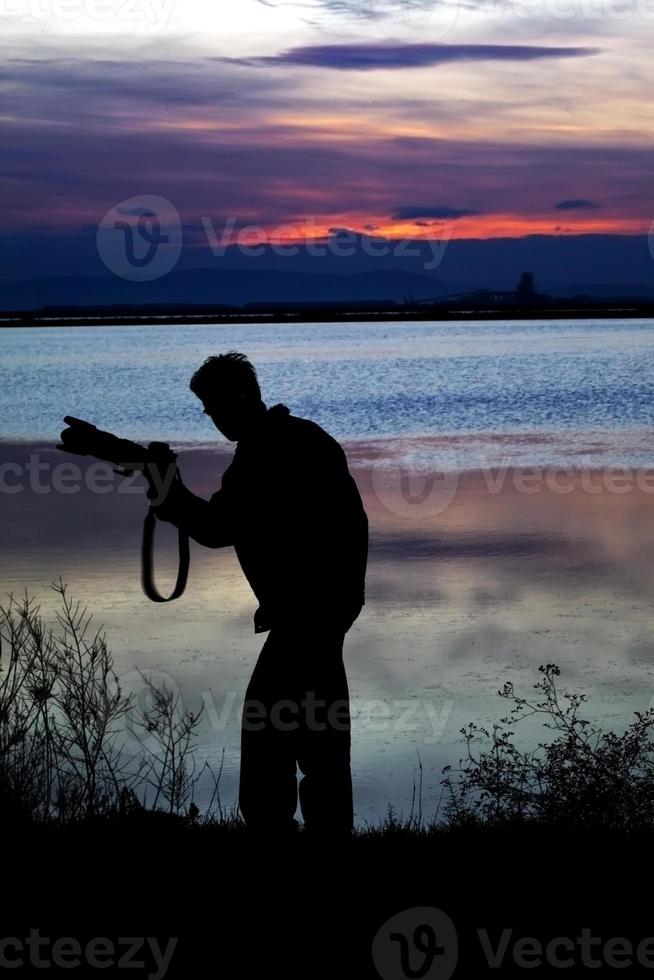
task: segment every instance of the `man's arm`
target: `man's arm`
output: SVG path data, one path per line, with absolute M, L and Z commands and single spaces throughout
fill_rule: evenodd
M 151 506 L 157 518 L 171 523 L 184 531 L 199 544 L 211 548 L 218 548 L 233 545 L 237 516 L 228 496 L 223 488 L 213 494 L 209 501 L 193 493 L 178 479 L 172 481 L 164 502 Z

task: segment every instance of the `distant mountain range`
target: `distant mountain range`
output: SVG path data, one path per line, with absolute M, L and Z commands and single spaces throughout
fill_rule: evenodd
M 150 282 L 134 282 L 112 275 L 101 263 L 93 241 L 84 238 L 85 248 L 77 241 L 67 240 L 58 254 L 54 241 L 32 268 L 53 270 L 53 274 L 25 277 L 8 275 L 12 265 L 17 266 L 16 253 L 7 254 L 7 240 L 0 240 L 4 248 L 0 294 L 1 310 L 35 310 L 45 306 L 107 306 L 115 304 L 221 304 L 239 306 L 249 303 L 400 302 L 450 296 L 479 289 L 512 290 L 523 270 L 534 272 L 539 291 L 553 296 L 628 297 L 654 298 L 654 264 L 646 236 L 583 235 L 547 236 L 540 235 L 519 239 L 454 240 L 441 250 L 439 244 L 420 241 L 402 243 L 387 242 L 387 253 L 383 255 L 383 241 L 358 235 L 351 238 L 353 252 L 346 256 L 326 247 L 324 255 L 312 255 L 310 249 L 298 246 L 296 254 L 280 254 L 270 246 L 263 246 L 261 255 L 247 255 L 233 245 L 215 259 L 207 249 L 185 248 L 174 271 Z M 333 243 L 343 246 L 342 236 L 333 236 Z M 17 241 L 15 249 L 26 248 L 26 241 Z M 40 255 L 41 242 L 34 244 L 35 255 Z
M 214 303 L 239 306 L 249 303 L 258 303 L 350 301 L 361 302 L 372 299 L 394 302 L 409 294 L 421 299 L 442 295 L 449 290 L 438 281 L 403 271 L 384 273 L 369 272 L 343 276 L 263 270 L 254 272 L 239 269 L 209 270 L 174 271 L 149 283 L 134 283 L 122 279 L 77 276 L 31 280 L 0 286 L 0 306 L 6 310 L 33 309 L 48 305 L 177 304 L 186 303 L 209 304 Z

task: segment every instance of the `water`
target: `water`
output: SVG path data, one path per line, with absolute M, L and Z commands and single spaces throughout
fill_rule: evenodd
M 389 469 L 390 489 L 377 479 L 376 450 L 419 470 L 426 465 L 461 470 L 515 463 L 611 467 L 654 466 L 654 320 L 370 324 L 250 325 L 12 329 L 0 334 L 0 470 L 8 460 L 10 493 L 3 496 L 1 594 L 29 588 L 53 620 L 49 583 L 60 576 L 106 629 L 122 686 L 138 694 L 141 668 L 179 692 L 185 707 L 205 707 L 197 747 L 199 762 L 223 763 L 223 803 L 233 803 L 238 787 L 240 702 L 262 641 L 251 632 L 255 603 L 231 550 L 212 551 L 194 546 L 189 586 L 183 598 L 162 608 L 146 601 L 139 588 L 139 535 L 145 501 L 138 495 L 39 492 L 25 479 L 23 492 L 14 492 L 16 463 L 22 466 L 34 448 L 18 442 L 56 442 L 65 414 L 77 415 L 134 440 L 165 439 L 176 445 L 203 446 L 221 441 L 187 386 L 192 373 L 207 355 L 236 348 L 252 357 L 268 404 L 283 400 L 296 414 L 314 419 L 348 446 L 370 519 L 371 547 L 364 612 L 347 636 L 346 655 L 353 710 L 353 768 L 357 820 L 375 820 L 389 805 L 408 813 L 419 762 L 424 772 L 426 813 L 438 807 L 442 765 L 458 763 L 463 750 L 460 728 L 472 721 L 491 727 L 506 711 L 496 692 L 509 679 L 527 696 L 543 662 L 562 667 L 562 684 L 592 697 L 592 715 L 618 731 L 654 701 L 653 603 L 654 485 L 630 481 L 627 490 L 612 490 L 608 481 L 566 493 L 544 482 L 533 495 L 507 479 L 500 492 L 484 473 L 456 474 L 447 494 L 399 500 L 398 469 Z M 214 455 L 190 451 L 183 458 L 184 477 L 196 490 L 218 479 Z M 170 587 L 176 537 L 161 527 L 157 541 L 158 575 L 164 590 Z
M 575 460 L 585 465 L 650 465 L 654 460 L 650 430 L 654 421 L 654 323 L 649 320 L 571 320 L 518 322 L 293 324 L 91 327 L 3 330 L 0 366 L 0 414 L 3 438 L 55 441 L 66 413 L 86 418 L 125 437 L 138 440 L 163 439 L 175 444 L 216 442 L 216 434 L 187 385 L 191 374 L 207 355 L 232 349 L 245 351 L 258 369 L 265 401 L 283 401 L 298 415 L 313 418 L 339 439 L 347 441 L 402 437 L 416 465 L 426 453 L 430 464 L 459 468 L 493 465 L 500 462 L 554 464 Z

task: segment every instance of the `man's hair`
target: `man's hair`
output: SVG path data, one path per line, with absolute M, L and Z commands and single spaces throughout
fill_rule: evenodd
M 244 354 L 233 351 L 207 358 L 191 377 L 190 389 L 200 398 L 205 400 L 215 395 L 242 393 L 250 400 L 261 399 L 261 393 L 255 369 Z

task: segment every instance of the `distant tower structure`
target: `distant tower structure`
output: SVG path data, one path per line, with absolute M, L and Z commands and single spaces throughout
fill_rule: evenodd
M 535 286 L 534 276 L 532 272 L 523 272 L 517 285 L 516 290 L 517 297 L 522 301 L 528 301 L 534 299 L 537 294 Z

